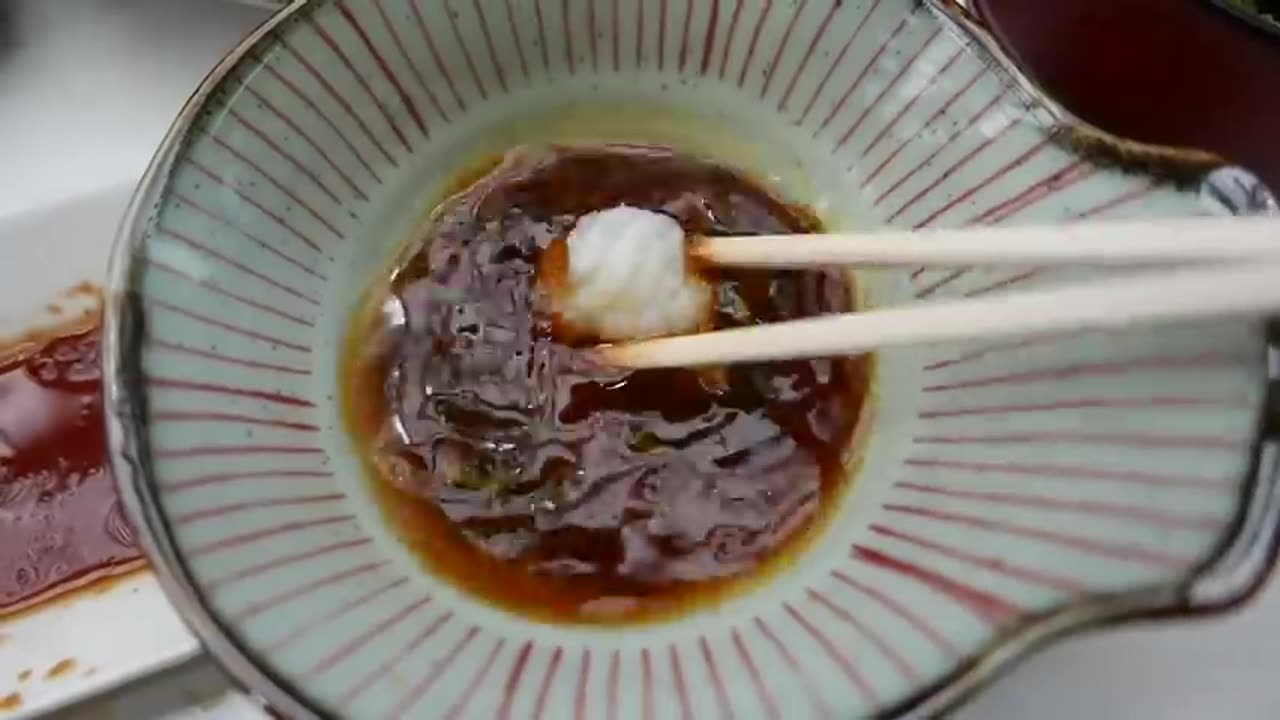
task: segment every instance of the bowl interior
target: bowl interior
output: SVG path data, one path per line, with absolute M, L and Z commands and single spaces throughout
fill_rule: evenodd
M 646 0 L 351 1 L 310 3 L 267 25 L 197 99 L 160 157 L 116 266 L 129 297 L 112 320 L 120 375 L 114 393 L 119 476 L 132 487 L 135 513 L 184 608 L 224 663 L 284 711 L 364 717 L 854 717 L 905 706 L 1034 620 L 1087 598 L 1180 585 L 1228 540 L 1241 508 L 1266 364 L 1261 326 L 1245 321 L 897 350 L 879 356 L 868 438 L 851 464 L 852 490 L 816 546 L 761 587 L 671 622 L 622 628 L 552 627 L 495 610 L 427 575 L 387 530 L 371 500 L 338 407 L 338 359 L 357 300 L 458 174 L 518 143 L 618 141 L 668 143 L 734 164 L 818 211 L 831 228 L 1049 222 L 1098 217 L 1191 215 L 1219 210 L 1169 185 L 1102 167 L 1054 142 L 1051 119 L 1022 96 L 946 15 L 927 3 Z M 1088 270 L 920 269 L 857 272 L 864 305 L 881 306 L 932 297 L 975 296 L 1097 272 Z

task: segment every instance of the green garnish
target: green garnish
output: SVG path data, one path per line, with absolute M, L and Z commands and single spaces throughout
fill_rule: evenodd
M 635 452 L 642 453 L 647 453 L 652 452 L 658 449 L 662 446 L 662 442 L 660 438 L 657 434 L 650 431 L 639 431 L 628 444 L 629 449 Z

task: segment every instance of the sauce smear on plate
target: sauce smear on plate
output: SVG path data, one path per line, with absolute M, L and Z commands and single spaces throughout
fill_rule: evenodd
M 99 360 L 99 331 L 96 325 L 0 353 L 0 615 L 13 613 L 51 596 L 142 565 L 142 557 L 122 512 L 107 457 Z
M 816 528 L 846 484 L 846 459 L 867 388 L 868 359 L 821 359 L 723 368 L 629 371 L 596 366 L 584 350 L 594 339 L 565 336 L 540 293 L 536 275 L 548 252 L 583 213 L 622 204 L 668 213 L 689 232 L 720 234 L 813 232 L 819 225 L 810 212 L 787 205 L 732 170 L 658 147 L 558 148 L 510 156 L 499 168 L 438 208 L 414 253 L 375 300 L 380 311 L 358 318 L 345 371 L 348 416 L 371 464 L 374 490 L 392 527 L 431 571 L 493 604 L 532 617 L 563 622 L 626 622 L 665 616 L 730 589 L 785 559 Z M 715 327 L 732 327 L 852 309 L 850 280 L 836 272 L 706 270 L 716 294 Z

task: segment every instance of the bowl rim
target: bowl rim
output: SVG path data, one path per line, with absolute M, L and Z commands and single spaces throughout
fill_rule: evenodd
M 134 191 L 116 235 L 109 259 L 102 334 L 106 429 L 119 495 L 163 591 L 215 660 L 261 704 L 287 717 L 318 718 L 326 716 L 250 653 L 206 604 L 175 543 L 153 485 L 143 415 L 137 401 L 144 396 L 137 366 L 142 338 L 142 309 L 131 289 L 149 211 L 155 207 L 199 115 L 235 69 L 282 25 L 320 0 L 291 0 L 228 51 L 204 78 L 180 110 Z M 1266 324 L 1266 393 L 1257 422 L 1241 507 L 1216 550 L 1184 578 L 1159 585 L 1089 597 L 1031 617 L 938 680 L 879 712 L 878 717 L 936 717 L 954 710 L 1020 660 L 1060 637 L 1127 621 L 1187 619 L 1230 611 L 1247 603 L 1265 583 L 1280 554 L 1280 319 Z M 1247 173 L 1225 176 L 1226 161 L 1211 152 L 1138 142 L 1113 135 L 1075 117 L 1024 74 L 970 7 L 972 0 L 920 0 L 925 7 L 1021 96 L 1027 112 L 1039 115 L 1052 137 L 1095 162 L 1194 187 L 1223 201 L 1233 214 L 1280 214 L 1275 199 L 1262 183 Z

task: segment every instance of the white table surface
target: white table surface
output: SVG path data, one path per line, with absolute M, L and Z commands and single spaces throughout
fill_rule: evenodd
M 263 12 L 216 0 L 0 0 L 0 218 L 60 203 L 138 178 L 172 118 L 198 81 L 226 49 L 264 17 Z M 1064 641 L 1035 656 L 954 716 L 966 720 L 1051 720 L 1153 718 L 1176 720 L 1280 718 L 1280 584 L 1275 584 L 1242 613 L 1188 625 L 1126 628 Z M 203 659 L 160 677 L 142 681 L 65 714 L 77 720 L 224 719 L 256 717 L 251 705 L 227 685 L 216 668 Z

